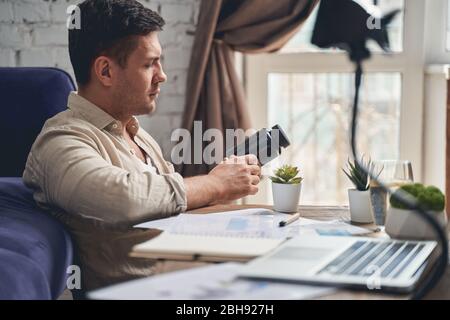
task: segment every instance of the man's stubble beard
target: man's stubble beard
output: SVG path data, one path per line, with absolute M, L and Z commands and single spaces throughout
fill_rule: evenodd
M 146 101 L 136 101 L 136 96 L 128 91 L 124 90 L 117 94 L 114 101 L 119 104 L 116 107 L 121 109 L 123 115 L 134 116 L 140 116 L 151 115 L 156 112 L 156 99 L 150 102 Z

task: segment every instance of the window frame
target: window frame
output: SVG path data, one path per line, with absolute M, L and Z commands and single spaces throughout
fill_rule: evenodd
M 447 40 L 448 18 L 449 20 L 448 13 L 450 4 L 450 0 L 436 0 L 432 1 L 426 1 L 426 9 L 425 14 L 426 18 L 425 33 L 427 36 L 425 40 L 426 62 L 428 64 L 446 64 L 450 63 L 450 51 L 447 47 Z M 446 8 L 443 11 L 442 8 Z

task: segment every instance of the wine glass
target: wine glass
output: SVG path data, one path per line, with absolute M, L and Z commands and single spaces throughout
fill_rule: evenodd
M 410 161 L 400 160 L 381 160 L 379 161 L 373 161 L 371 167 L 369 168 L 373 176 L 375 176 L 381 183 L 390 188 L 392 192 L 403 185 L 414 182 L 412 166 Z M 376 224 L 381 225 L 385 224 L 386 215 L 388 207 L 388 201 L 387 192 L 378 184 L 376 180 L 371 179 L 370 184 L 370 197 L 372 213 Z

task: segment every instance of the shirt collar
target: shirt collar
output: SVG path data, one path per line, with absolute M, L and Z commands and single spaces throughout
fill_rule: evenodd
M 109 114 L 88 100 L 81 96 L 76 93 L 78 92 L 71 92 L 68 99 L 68 108 L 74 111 L 81 113 L 84 118 L 89 122 L 95 126 L 100 129 L 105 129 L 108 131 L 118 134 L 122 134 L 122 123 L 114 118 Z M 136 135 L 139 129 L 139 123 L 136 117 L 132 117 L 132 118 L 127 124 L 127 130 L 132 136 Z

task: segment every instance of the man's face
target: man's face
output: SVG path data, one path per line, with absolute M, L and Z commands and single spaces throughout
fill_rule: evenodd
M 118 68 L 118 76 L 114 82 L 114 86 L 113 90 L 115 107 L 125 116 L 149 114 L 155 111 L 156 107 L 156 100 L 160 91 L 160 84 L 166 81 L 167 77 L 163 71 L 160 59 L 162 51 L 156 32 L 152 32 L 145 36 L 139 36 L 137 48 L 129 55 L 126 64 L 125 68 Z

